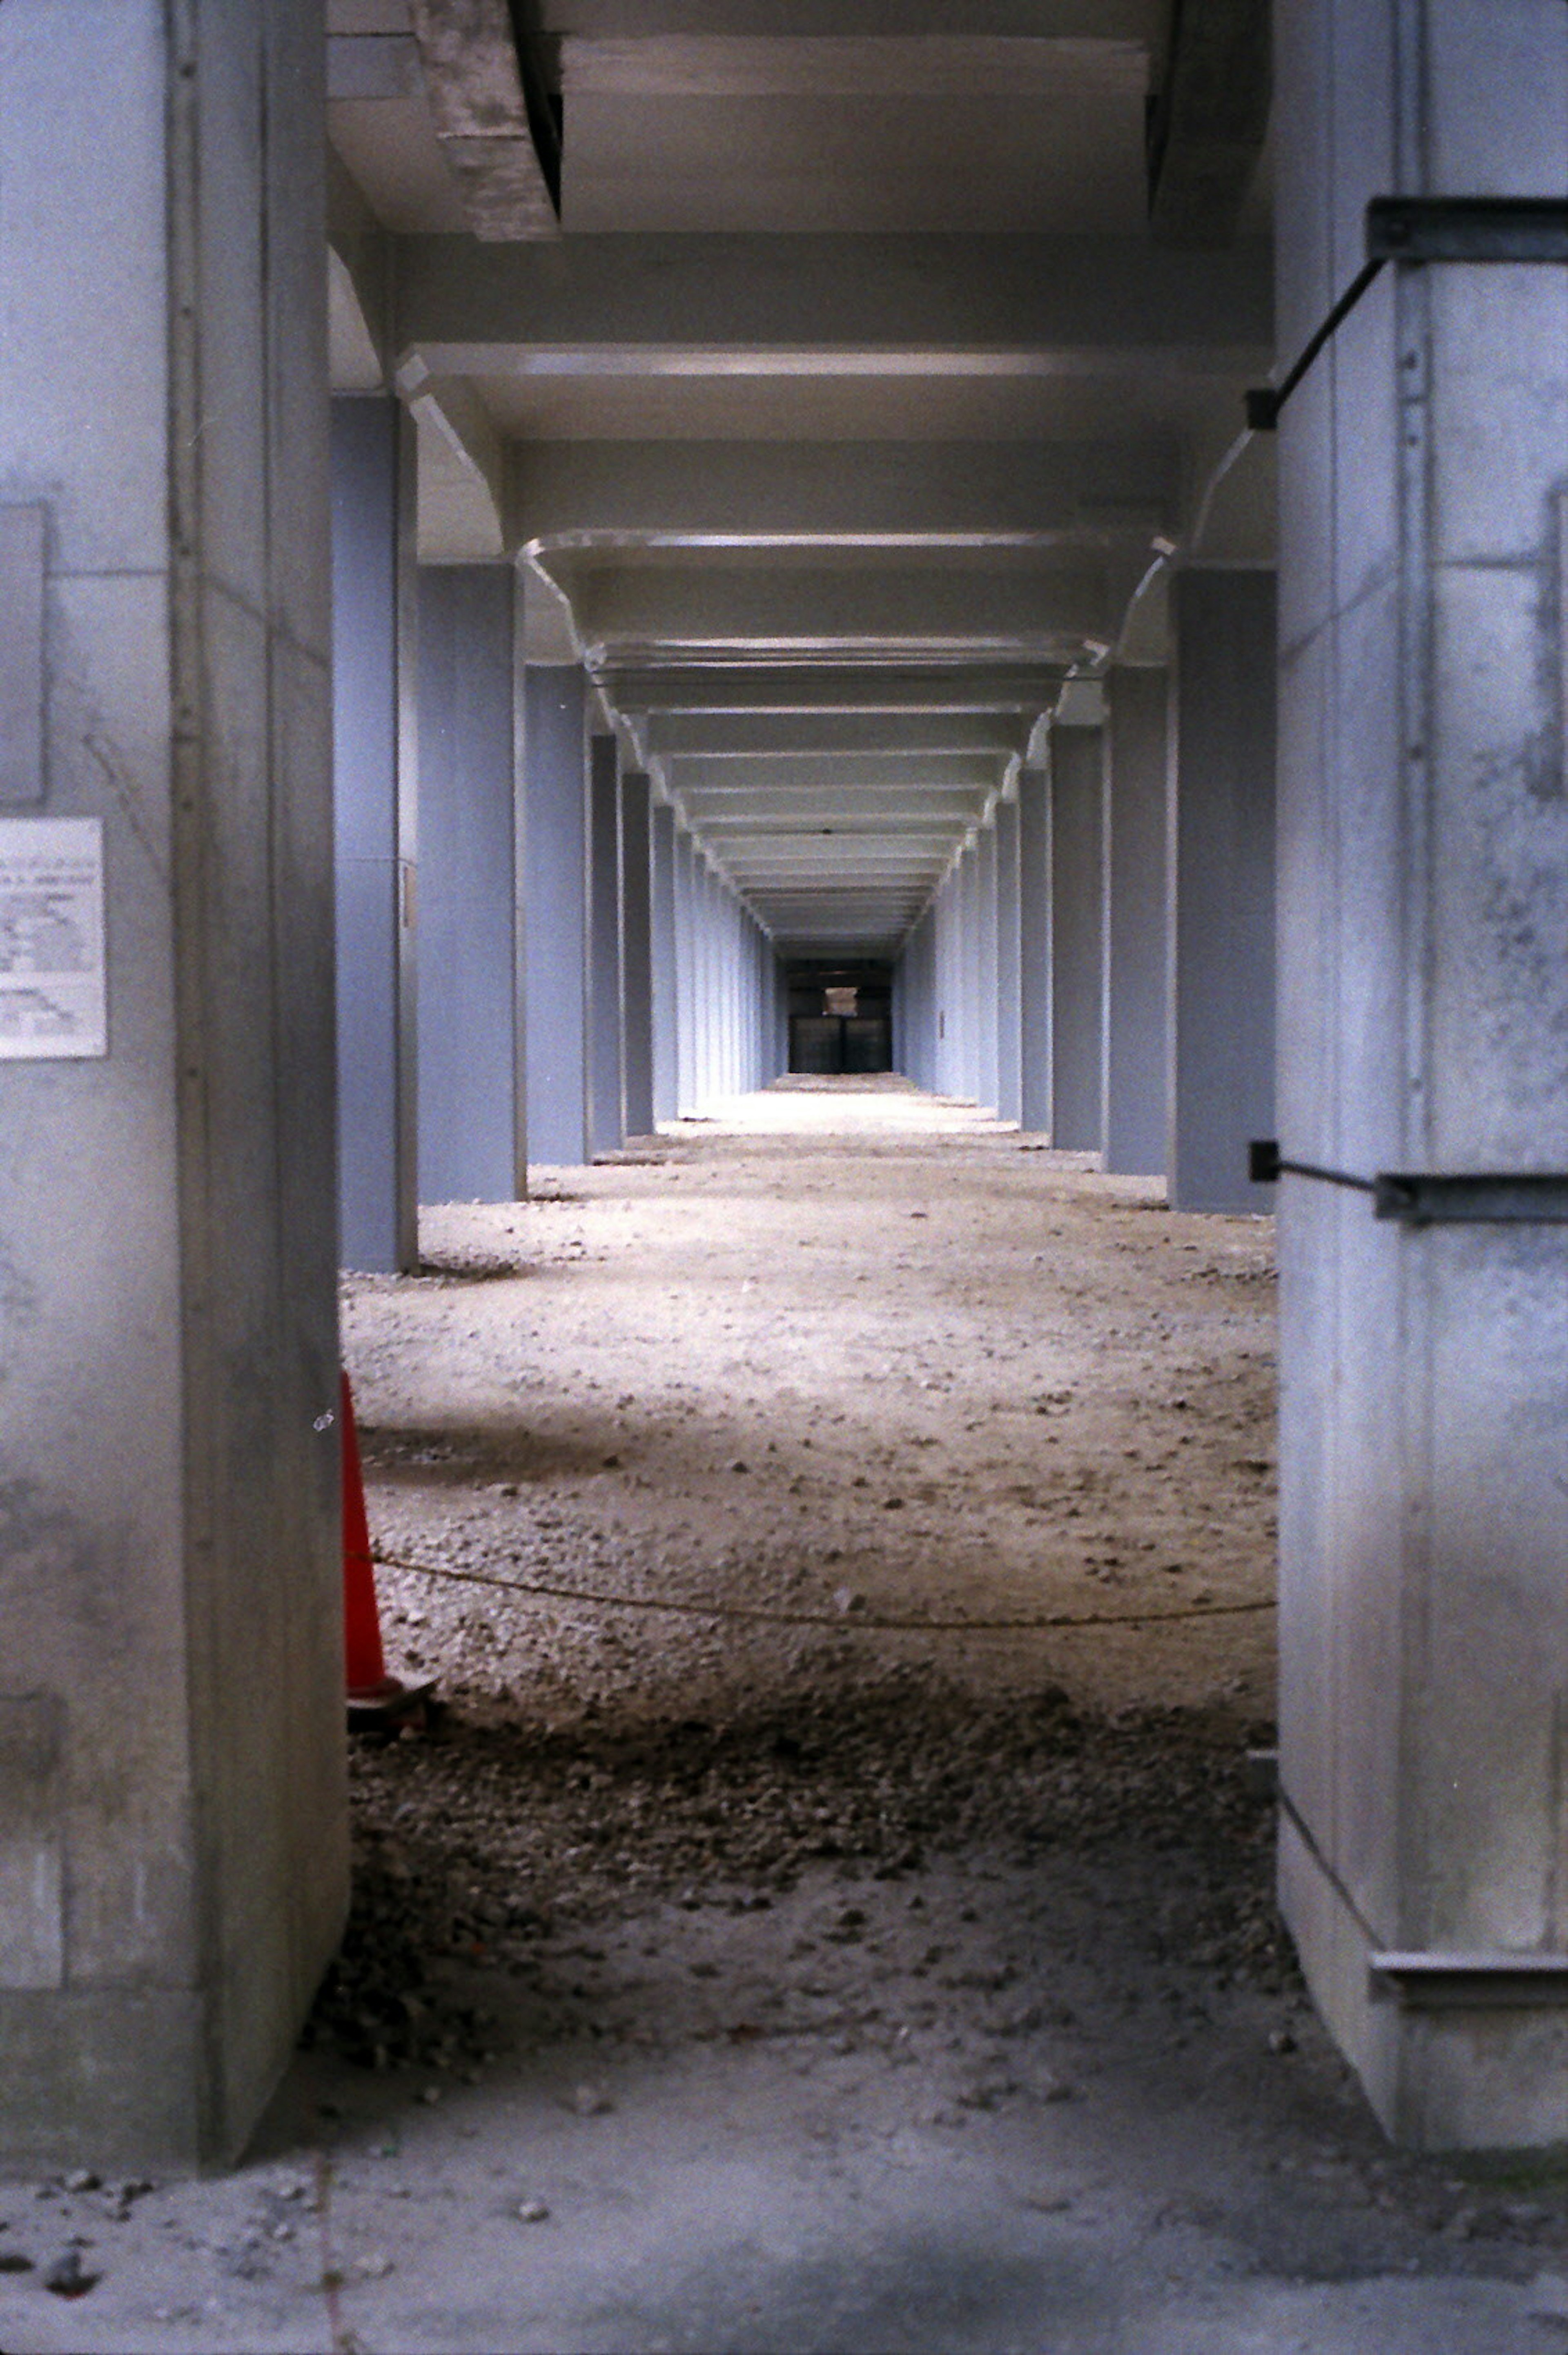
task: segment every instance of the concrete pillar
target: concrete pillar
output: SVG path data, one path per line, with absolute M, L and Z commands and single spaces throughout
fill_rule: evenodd
M 1019 814 L 1017 799 L 999 804 L 996 814 L 997 898 L 997 1110 L 1002 1121 L 1021 1122 L 1021 973 Z
M 371 396 L 335 400 L 331 432 L 338 1151 L 341 1248 L 345 1266 L 375 1271 L 412 1271 L 418 1263 L 416 899 L 417 745 L 417 570 L 413 555 L 414 431 L 395 400 Z
M 650 976 L 652 1039 L 652 1106 L 656 1124 L 675 1118 L 678 1108 L 678 985 L 677 970 L 677 868 L 675 812 L 667 804 L 653 805 L 650 815 Z
M 1192 570 L 1176 575 L 1172 601 L 1178 655 L 1171 707 L 1170 786 L 1172 979 L 1168 1167 L 1170 1203 L 1177 1209 L 1253 1210 L 1272 1208 L 1271 1193 L 1247 1179 L 1247 1142 L 1274 1132 L 1275 1001 L 1275 588 L 1270 571 Z
M 1568 1377 L 1564 1228 L 1538 1222 L 1415 1226 L 1374 1219 L 1367 1197 L 1288 1176 L 1280 1183 L 1282 1897 L 1314 1998 L 1383 2122 L 1401 2141 L 1433 2147 L 1557 2144 L 1568 2117 L 1568 1878 L 1563 1869 L 1568 1595 L 1563 1578 L 1563 1432 Z M 1288 1156 L 1344 1171 L 1522 1172 L 1568 1168 L 1563 623 L 1568 282 L 1557 267 L 1448 264 L 1386 271 L 1284 412 L 1280 440 L 1280 1138 Z M 1309 0 L 1279 16 L 1280 350 L 1296 350 L 1359 265 L 1363 205 L 1392 187 L 1510 197 L 1568 186 L 1568 11 L 1549 0 L 1413 9 L 1377 0 L 1354 12 Z M 1378 1954 L 1410 1955 L 1410 1967 L 1372 1976 Z
M 1049 773 L 1041 766 L 1026 766 L 1020 771 L 1019 787 L 1019 1121 L 1024 1132 L 1049 1136 L 1052 1124 L 1051 911 L 1051 813 Z
M 986 1108 L 996 1113 L 1000 1102 L 1000 1048 L 997 834 L 992 826 L 983 827 L 977 838 L 976 879 L 978 960 L 978 1098 Z
M 961 975 L 956 910 L 959 894 L 958 867 L 955 865 L 944 878 L 935 903 L 938 1000 L 936 1018 L 936 1084 L 939 1094 L 956 1096 L 961 1092 Z
M 158 0 L 62 11 L 41 0 L 11 0 L 0 12 L 0 387 L 5 502 L 26 509 L 47 592 L 48 773 L 8 780 L 0 858 L 70 859 L 86 964 L 72 1039 L 27 1042 L 10 1025 L 0 1066 L 0 1221 L 9 1265 L 0 1467 L 0 2159 L 7 2174 L 93 2161 L 128 2173 L 233 2161 L 276 2085 L 342 1923 L 347 1895 L 336 1374 L 330 538 L 323 267 L 324 49 L 319 6 L 168 9 Z
M 628 1135 L 651 1135 L 655 1124 L 654 1091 L 655 1017 L 652 932 L 651 800 L 648 776 L 632 770 L 622 780 L 623 909 L 622 922 L 625 1127 Z
M 958 917 L 959 932 L 962 1060 L 960 1091 L 965 1100 L 980 1103 L 982 1054 L 981 1022 L 982 969 L 978 847 L 973 841 L 965 848 L 960 864 Z
M 1167 714 L 1169 684 L 1164 669 L 1120 668 L 1111 675 L 1104 782 L 1104 1167 L 1119 1174 L 1163 1174 L 1168 1140 L 1168 1005 Z
M 622 862 L 620 754 L 616 738 L 594 732 L 589 740 L 589 780 L 588 1092 L 590 1148 L 593 1155 L 619 1150 L 625 1135 L 622 917 Z
M 700 1111 L 709 1092 L 709 939 L 707 887 L 709 870 L 694 840 L 690 868 L 692 1083 L 692 1108 Z
M 590 1157 L 587 1122 L 587 826 L 585 682 L 578 666 L 530 665 L 524 670 L 524 864 L 528 1159 L 549 1166 L 582 1166 Z
M 1103 1146 L 1104 992 L 1104 730 L 1059 724 L 1051 732 L 1051 1138 L 1056 1147 L 1097 1152 Z
M 421 1201 L 505 1200 L 526 1193 L 518 796 L 514 717 L 515 574 L 508 566 L 424 567 L 420 582 L 419 647 L 420 817 L 419 1181 Z
M 696 927 L 694 845 L 689 833 L 677 829 L 675 841 L 675 868 L 677 1104 L 681 1114 L 688 1114 L 696 1104 Z

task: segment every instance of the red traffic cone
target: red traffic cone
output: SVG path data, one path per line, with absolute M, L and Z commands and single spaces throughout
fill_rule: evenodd
M 432 1680 L 411 1688 L 386 1671 L 352 1394 L 347 1370 L 340 1373 L 340 1396 L 346 1678 L 349 1727 L 361 1730 L 396 1721 L 420 1710 L 432 1689 Z

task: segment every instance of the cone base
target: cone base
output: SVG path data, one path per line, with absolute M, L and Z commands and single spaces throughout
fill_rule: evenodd
M 433 1678 L 411 1686 L 389 1674 L 372 1685 L 349 1689 L 347 1697 L 347 1725 L 351 1732 L 379 1731 L 405 1722 L 423 1709 L 435 1689 Z

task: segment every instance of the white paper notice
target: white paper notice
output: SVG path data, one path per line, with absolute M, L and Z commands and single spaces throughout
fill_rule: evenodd
M 0 1060 L 103 1057 L 107 1052 L 103 850 L 101 819 L 0 819 Z

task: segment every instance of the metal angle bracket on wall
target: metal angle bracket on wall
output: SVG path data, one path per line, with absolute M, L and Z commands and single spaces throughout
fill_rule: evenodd
M 1542 1952 L 1462 1952 L 1390 1951 L 1369 1955 L 1369 1991 L 1373 2001 L 1397 2001 L 1402 2009 L 1414 2010 L 1465 2009 L 1558 2006 L 1568 2000 L 1568 1955 Z
M 1370 1178 L 1283 1157 L 1276 1139 L 1262 1139 L 1249 1144 L 1248 1174 L 1253 1183 L 1274 1184 L 1283 1176 L 1295 1176 L 1372 1196 L 1373 1216 L 1411 1227 L 1467 1223 L 1568 1223 L 1568 1172 L 1468 1172 L 1439 1173 L 1381 1172 Z
M 1369 201 L 1365 218 L 1365 259 L 1361 268 L 1278 385 L 1252 388 L 1243 396 L 1247 426 L 1257 432 L 1275 430 L 1284 405 L 1325 346 L 1387 263 L 1568 264 L 1568 197 L 1381 197 Z

